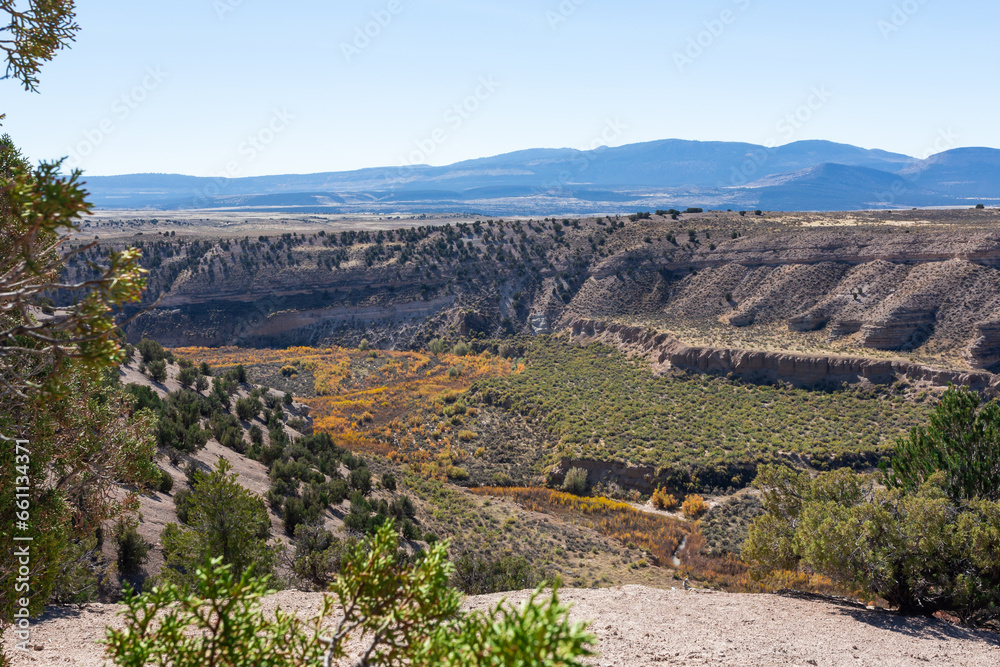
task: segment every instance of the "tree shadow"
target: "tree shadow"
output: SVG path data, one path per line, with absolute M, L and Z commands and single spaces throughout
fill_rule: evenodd
M 1000 648 L 1000 634 L 986 630 L 981 630 L 924 616 L 908 615 L 881 609 L 870 609 L 862 603 L 849 599 L 819 594 L 794 591 L 782 591 L 781 596 L 823 603 L 836 608 L 838 612 L 870 626 L 915 638 L 943 640 L 962 640 L 984 642 Z

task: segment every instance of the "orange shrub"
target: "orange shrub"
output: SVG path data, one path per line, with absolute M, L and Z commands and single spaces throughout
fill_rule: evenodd
M 651 498 L 652 503 L 657 509 L 670 511 L 674 511 L 678 506 L 678 501 L 674 495 L 668 493 L 661 487 L 656 489 Z
M 687 496 L 682 505 L 682 511 L 685 516 L 691 519 L 699 519 L 708 509 L 703 497 L 696 494 L 692 494 Z

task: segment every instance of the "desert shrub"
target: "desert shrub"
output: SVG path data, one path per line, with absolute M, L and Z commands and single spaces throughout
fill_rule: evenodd
M 366 338 L 362 338 L 358 346 L 358 349 L 363 352 L 370 350 L 370 343 Z
M 190 520 L 190 512 L 192 505 L 192 491 L 189 489 L 180 489 L 173 496 L 175 511 L 179 521 L 183 524 L 189 524 Z
M 507 555 L 496 558 L 489 558 L 466 552 L 454 560 L 454 572 L 451 579 L 451 585 L 467 594 L 478 595 L 526 589 L 537 585 L 539 577 L 525 557 L 516 555 Z
M 775 570 L 807 569 L 827 576 L 870 598 L 881 597 L 904 612 L 924 614 L 947 611 L 970 623 L 994 622 L 1000 615 L 1000 502 L 980 499 L 958 502 L 948 496 L 949 480 L 946 472 L 934 474 L 915 492 L 883 487 L 877 475 L 861 475 L 845 469 L 813 477 L 778 466 L 762 466 L 754 484 L 763 491 L 765 513 L 754 522 L 742 554 L 757 577 Z
M 195 384 L 200 376 L 198 369 L 192 366 L 188 366 L 180 369 L 177 375 L 177 378 L 182 387 L 188 388 Z
M 191 588 L 197 586 L 196 569 L 210 558 L 221 558 L 224 563 L 232 566 L 235 575 L 250 571 L 262 576 L 271 573 L 275 560 L 274 550 L 267 543 L 271 525 L 263 499 L 247 490 L 237 480 L 235 474 L 230 475 L 231 465 L 224 459 L 220 459 L 215 469 L 209 473 L 196 473 L 194 485 L 189 499 L 188 520 L 187 525 L 168 524 L 161 535 L 165 564 L 161 577 L 163 581 Z
M 263 408 L 263 406 L 259 399 L 248 397 L 242 397 L 236 400 L 236 410 L 238 418 L 244 421 L 249 421 L 257 417 Z
M 289 392 L 285 392 L 282 398 L 282 402 L 287 406 L 292 405 L 293 401 L 293 395 Z
M 397 483 L 395 478 L 392 474 L 387 472 L 382 474 L 381 479 L 381 483 L 382 487 L 391 492 L 396 490 L 397 486 Z
M 169 494 L 173 488 L 174 480 L 171 474 L 164 470 L 159 470 L 159 479 L 157 489 L 160 493 Z
M 466 356 L 471 353 L 471 348 L 468 343 L 463 341 L 456 344 L 452 349 L 452 353 L 457 356 Z
M 626 545 L 636 545 L 652 554 L 655 564 L 664 565 L 670 563 L 673 555 L 683 540 L 690 532 L 690 526 L 678 519 L 639 510 L 629 504 L 600 497 L 582 497 L 550 489 L 530 488 L 479 488 L 471 491 L 478 495 L 487 495 L 509 498 L 529 510 L 560 516 L 573 523 L 588 527 L 602 534 L 616 539 Z
M 545 336 L 532 341 L 523 371 L 478 381 L 469 392 L 484 403 L 527 417 L 553 438 L 559 440 L 570 458 L 604 458 L 657 467 L 663 484 L 692 493 L 746 486 L 754 477 L 757 464 L 785 461 L 787 451 L 803 456 L 821 470 L 846 466 L 867 468 L 877 464 L 898 434 L 923 421 L 930 407 L 888 395 L 875 397 L 852 390 L 818 391 L 751 383 L 699 374 L 655 377 L 647 364 L 628 359 L 616 349 L 600 344 L 578 347 Z
M 360 492 L 363 496 L 367 496 L 371 491 L 371 472 L 366 468 L 362 467 L 351 471 L 349 478 L 349 484 L 350 488 Z
M 290 377 L 297 374 L 299 370 L 294 366 L 290 365 L 286 365 L 281 367 L 280 372 L 285 377 Z
M 691 494 L 686 497 L 681 507 L 684 515 L 690 519 L 699 519 L 707 510 L 707 506 L 703 497 L 697 494 Z
M 150 362 L 147 367 L 149 374 L 149 376 L 153 381 L 161 383 L 167 379 L 167 373 L 166 362 L 163 360 L 156 360 Z
M 295 530 L 293 543 L 292 570 L 297 577 L 309 583 L 318 590 L 325 590 L 334 577 L 339 573 L 343 557 L 350 544 L 338 539 L 329 531 L 318 525 L 298 525 Z
M 655 490 L 651 498 L 652 503 L 657 509 L 671 511 L 676 510 L 679 504 L 675 496 L 667 492 L 661 487 Z
M 463 442 L 470 442 L 479 436 L 475 432 L 467 430 L 461 430 L 458 434 L 458 438 Z
M 166 353 L 163 347 L 156 341 L 149 339 L 143 338 L 136 347 L 139 352 L 144 363 L 149 364 L 154 361 L 160 361 L 166 358 Z
M 275 615 L 264 615 L 259 600 L 269 593 L 266 580 L 238 574 L 218 558 L 192 572 L 194 595 L 170 582 L 141 596 L 127 593 L 124 629 L 109 628 L 106 642 L 109 656 L 118 665 L 170 664 L 174 667 L 202 667 L 210 655 L 217 665 L 268 665 L 275 667 L 340 662 L 348 632 L 366 641 L 369 665 L 407 664 L 486 667 L 506 665 L 558 665 L 562 667 L 580 667 L 594 641 L 582 625 L 570 625 L 566 608 L 559 604 L 555 592 L 543 603 L 537 593 L 516 610 L 501 603 L 487 612 L 458 613 L 462 595 L 447 585 L 453 569 L 447 560 L 447 544 L 438 544 L 414 564 L 398 560 L 399 539 L 393 526 L 387 524 L 369 541 L 346 549 L 340 569 L 315 619 L 305 621 L 279 610 Z M 337 607 L 347 614 L 325 642 L 330 623 L 323 622 Z M 204 610 L 213 608 L 229 622 L 221 624 Z
M 148 553 L 153 546 L 140 536 L 137 531 L 134 522 L 119 522 L 116 526 L 113 534 L 117 552 L 117 562 L 119 571 L 122 575 L 131 576 L 139 573 L 142 567 L 148 561 Z
M 283 524 L 286 532 L 289 536 L 293 536 L 297 527 L 302 524 L 315 523 L 318 519 L 321 512 L 322 508 L 318 503 L 307 503 L 304 499 L 291 496 L 284 498 L 282 512 Z
M 449 480 L 456 481 L 466 481 L 469 477 L 469 473 L 465 468 L 457 466 L 450 466 L 446 473 Z
M 249 434 L 251 442 L 254 445 L 261 446 L 263 443 L 263 434 L 262 430 L 258 424 L 253 424 L 249 430 Z
M 439 338 L 434 338 L 429 342 L 428 346 L 428 350 L 434 354 L 438 355 L 443 354 L 447 351 L 448 347 L 446 342 Z
M 748 493 L 742 493 L 711 508 L 700 520 L 700 527 L 706 543 L 705 548 L 707 554 L 711 556 L 732 555 L 738 556 L 748 536 L 749 527 L 755 519 L 763 513 L 763 506 L 758 496 Z
M 589 487 L 588 480 L 588 471 L 582 468 L 571 468 L 565 475 L 562 487 L 564 491 L 578 495 L 585 494 Z
M 206 376 L 212 376 L 212 371 L 210 365 L 206 362 L 202 361 L 199 366 L 199 370 L 201 375 Z

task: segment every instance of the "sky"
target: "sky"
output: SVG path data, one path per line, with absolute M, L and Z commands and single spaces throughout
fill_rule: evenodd
M 1000 63 L 995 30 L 1000 21 L 1000 3 L 966 0 L 657 0 L 283 0 L 78 0 L 79 39 L 42 68 L 40 94 L 24 92 L 15 80 L 0 81 L 0 112 L 7 115 L 2 127 L 33 161 L 60 158 L 92 175 L 150 172 L 229 177 L 347 170 L 405 164 L 443 164 L 536 147 L 588 148 L 671 138 L 778 145 L 806 139 L 823 139 L 924 157 L 956 146 L 1000 146 L 1000 91 L 992 79 Z

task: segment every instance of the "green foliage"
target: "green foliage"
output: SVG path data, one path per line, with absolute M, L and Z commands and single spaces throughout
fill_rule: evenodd
M 26 91 L 36 91 L 39 83 L 38 74 L 43 63 L 54 58 L 55 54 L 74 40 L 79 28 L 75 21 L 75 0 L 58 0 L 34 1 L 28 4 L 11 0 L 0 0 L 0 10 L 5 16 L 4 24 L 5 38 L 0 44 L 0 48 L 4 53 L 7 64 L 5 78 L 12 77 L 21 82 Z
M 443 354 L 448 350 L 448 346 L 446 342 L 439 338 L 434 338 L 429 342 L 428 346 L 428 350 L 434 354 L 438 355 Z
M 397 483 L 395 477 L 391 473 L 387 472 L 382 474 L 381 479 L 381 483 L 383 488 L 390 492 L 395 491 L 397 487 Z
M 159 470 L 159 481 L 157 489 L 160 493 L 169 494 L 173 488 L 174 482 L 173 476 L 165 470 Z
M 371 491 L 371 472 L 366 468 L 358 468 L 350 472 L 349 479 L 350 488 L 357 490 L 363 495 L 368 495 Z
M 293 544 L 294 548 L 292 570 L 296 576 L 320 590 L 325 590 L 333 579 L 340 571 L 342 560 L 352 546 L 352 542 L 337 539 L 331 532 L 318 525 L 300 525 L 295 528 Z
M 117 559 L 118 569 L 121 574 L 128 576 L 138 574 L 148 558 L 148 552 L 153 546 L 140 536 L 136 529 L 135 522 L 121 522 L 115 526 L 114 537 L 117 549 Z
M 582 468 L 571 468 L 565 475 L 563 485 L 563 490 L 578 495 L 584 494 L 588 489 L 588 471 Z
M 971 623 L 983 623 L 1000 618 L 1000 502 L 983 500 L 958 503 L 946 495 L 947 476 L 939 472 L 914 492 L 884 488 L 873 475 L 860 475 L 844 469 L 811 478 L 807 473 L 799 473 L 777 466 L 762 466 L 755 485 L 763 491 L 765 513 L 752 524 L 742 555 L 756 576 L 775 570 L 805 568 L 827 576 L 870 598 L 880 596 L 904 612 L 930 614 L 943 609 Z
M 927 428 L 914 427 L 907 438 L 898 438 L 891 463 L 891 470 L 884 468 L 885 481 L 888 486 L 914 492 L 940 471 L 945 475 L 945 490 L 952 499 L 958 501 L 975 499 L 1000 500 L 1000 407 L 994 399 L 980 409 L 981 398 L 978 394 L 966 388 L 949 387 L 930 416 Z
M 654 376 L 646 362 L 630 360 L 614 348 L 598 344 L 581 347 L 541 336 L 528 349 L 525 371 L 476 383 L 468 394 L 486 403 L 520 413 L 555 439 L 559 457 L 622 460 L 660 469 L 660 482 L 683 491 L 747 486 L 758 464 L 785 461 L 791 452 L 821 470 L 847 465 L 865 467 L 877 464 L 898 434 L 921 422 L 929 409 L 894 396 L 867 395 L 853 390 L 819 391 L 747 383 L 705 375 L 676 375 Z
M 249 421 L 258 416 L 263 408 L 263 406 L 259 399 L 250 397 L 243 397 L 236 400 L 236 410 L 238 418 L 244 421 Z
M 454 346 L 452 350 L 452 354 L 459 356 L 465 356 L 471 353 L 471 348 L 469 344 L 463 341 L 458 343 Z
M 158 342 L 144 337 L 136 347 L 140 354 L 143 362 L 147 364 L 154 361 L 159 361 L 165 359 L 167 354 L 163 347 Z
M 508 555 L 493 559 L 483 557 L 470 553 L 464 553 L 454 561 L 455 569 L 452 578 L 452 585 L 467 594 L 476 595 L 527 589 L 536 586 L 538 582 L 538 575 L 523 556 Z
M 270 532 L 270 520 L 262 499 L 240 485 L 235 474 L 230 475 L 231 465 L 224 459 L 219 459 L 217 467 L 208 474 L 197 472 L 191 496 L 176 500 L 179 519 L 181 514 L 181 503 L 185 504 L 186 526 L 168 524 L 161 535 L 165 564 L 161 579 L 189 587 L 196 586 L 195 570 L 210 558 L 220 557 L 223 563 L 232 566 L 235 576 L 252 569 L 257 575 L 270 574 L 275 562 L 275 552 L 267 542 Z
M 400 563 L 397 555 L 399 543 L 394 526 L 387 524 L 368 542 L 346 548 L 342 566 L 317 616 L 305 622 L 279 610 L 272 619 L 261 612 L 260 599 L 268 593 L 266 581 L 244 573 L 242 577 L 216 559 L 194 573 L 195 595 L 169 583 L 143 595 L 126 598 L 125 629 L 107 629 L 108 654 L 117 665 L 136 667 L 152 664 L 176 667 L 234 666 L 297 666 L 344 659 L 346 642 L 351 636 L 360 640 L 361 663 L 372 666 L 405 664 L 454 666 L 547 665 L 554 667 L 583 667 L 580 658 L 588 657 L 594 640 L 581 625 L 569 624 L 566 608 L 559 603 L 554 591 L 547 602 L 539 603 L 537 594 L 519 610 L 500 604 L 488 613 L 459 614 L 460 594 L 447 586 L 452 569 L 446 558 L 446 544 L 437 544 L 415 564 Z M 345 612 L 330 629 L 323 623 L 337 606 Z
M 196 367 L 190 366 L 186 367 L 180 369 L 177 375 L 177 379 L 181 386 L 185 388 L 189 388 L 197 382 L 200 377 L 199 371 Z
M 163 360 L 157 360 L 150 362 L 147 366 L 150 378 L 154 381 L 160 383 L 164 382 L 167 378 L 167 373 L 166 362 Z

